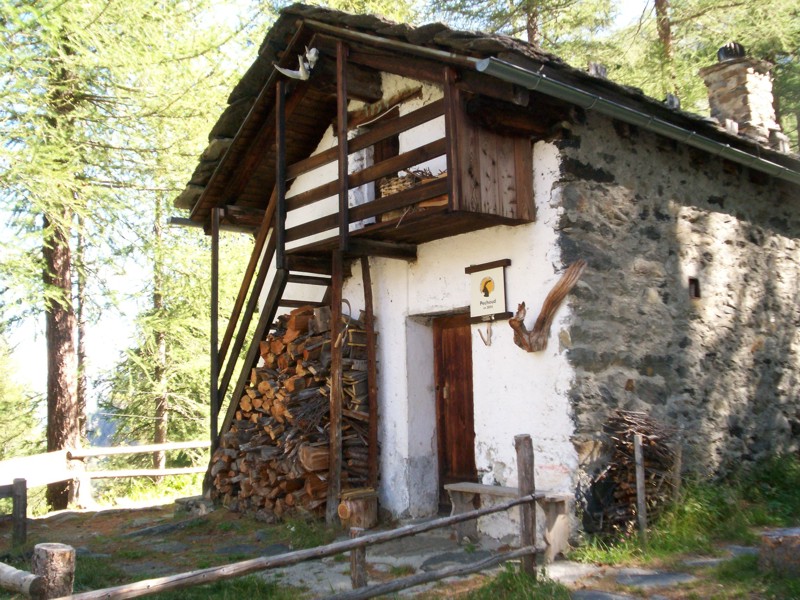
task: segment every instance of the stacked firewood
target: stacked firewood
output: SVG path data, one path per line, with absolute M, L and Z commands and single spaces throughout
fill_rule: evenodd
M 632 531 L 636 523 L 636 508 L 637 504 L 634 436 L 639 433 L 642 437 L 642 452 L 644 461 L 646 502 L 648 520 L 655 520 L 673 498 L 675 480 L 673 470 L 676 463 L 675 447 L 676 439 L 674 431 L 656 422 L 644 413 L 619 410 L 612 414 L 604 427 L 613 444 L 613 452 L 610 464 L 594 480 L 595 500 L 599 502 L 600 514 L 593 515 L 601 531 L 612 534 L 627 533 Z
M 361 320 L 344 318 L 344 330 L 332 349 L 329 309 L 307 306 L 278 317 L 275 328 L 260 345 L 261 362 L 252 370 L 250 384 L 238 400 L 238 406 L 228 431 L 221 436 L 220 445 L 211 460 L 212 495 L 233 510 L 253 513 L 269 521 L 299 510 L 318 514 L 324 512 L 328 487 L 331 366 L 331 351 L 343 352 L 343 389 L 344 393 L 342 431 L 343 456 L 342 489 L 367 486 L 369 453 L 367 435 L 370 416 L 367 399 L 366 334 Z

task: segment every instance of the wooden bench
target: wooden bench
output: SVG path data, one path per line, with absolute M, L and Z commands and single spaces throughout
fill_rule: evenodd
M 545 516 L 545 527 L 544 540 L 546 544 L 545 558 L 546 562 L 552 562 L 558 554 L 567 550 L 570 529 L 568 514 L 568 506 L 572 495 L 545 490 L 535 492 L 537 504 L 543 509 Z M 519 489 L 511 487 L 487 485 L 470 482 L 458 482 L 444 485 L 450 496 L 452 507 L 451 515 L 456 515 L 473 510 L 475 497 L 515 498 L 519 497 Z M 478 538 L 477 520 L 469 520 L 453 526 L 460 543 L 466 537 L 473 541 Z

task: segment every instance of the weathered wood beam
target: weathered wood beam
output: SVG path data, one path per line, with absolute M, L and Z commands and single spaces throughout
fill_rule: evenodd
M 220 366 L 219 361 L 219 343 L 218 339 L 219 317 L 219 251 L 220 217 L 221 209 L 215 207 L 211 212 L 211 261 L 210 326 L 210 439 L 212 452 L 217 448 L 219 437 L 218 419 L 220 407 L 220 400 L 218 383 Z
M 238 228 L 251 229 L 254 233 L 262 225 L 265 212 L 263 209 L 259 209 L 245 208 L 232 205 L 222 206 L 221 230 L 226 225 L 232 225 Z
M 274 189 L 266 211 L 262 212 L 260 227 L 256 236 L 255 243 L 238 292 L 219 350 L 219 365 L 224 364 L 228 349 L 237 324 L 260 257 L 272 223 L 272 217 L 274 212 L 276 191 Z M 226 211 L 236 207 L 227 206 Z
M 378 256 L 409 261 L 415 261 L 417 257 L 416 249 L 416 245 L 412 244 L 388 242 L 358 238 L 352 238 L 348 256 Z
M 368 475 L 367 486 L 376 487 L 378 480 L 378 399 L 377 376 L 377 351 L 376 336 L 374 324 L 374 315 L 371 276 L 368 256 L 361 256 L 362 279 L 364 288 L 365 310 L 365 319 L 364 323 L 366 332 L 367 368 L 369 421 L 368 426 Z
M 275 145 L 276 149 L 275 170 L 275 186 L 277 191 L 275 228 L 276 236 L 276 268 L 285 270 L 286 220 L 287 209 L 286 198 L 286 92 L 286 81 L 280 80 L 276 86 L 275 114 L 276 118 L 275 129 Z
M 390 137 L 434 119 L 442 115 L 444 108 L 443 100 L 437 100 L 405 115 L 401 116 L 396 119 L 388 120 L 372 127 L 367 132 L 349 140 L 348 150 L 352 153 L 362 150 Z M 293 179 L 302 174 L 334 161 L 338 154 L 338 148 L 334 147 L 297 162 L 287 168 L 287 179 Z
M 348 98 L 360 100 L 368 103 L 375 102 L 381 99 L 383 94 L 381 77 L 379 72 L 353 64 L 347 64 Z M 312 75 L 311 80 L 317 89 L 324 93 L 328 93 L 332 96 L 337 94 L 336 74 L 336 63 L 323 57 Z
M 329 464 L 326 512 L 326 522 L 330 527 L 338 522 L 338 507 L 341 488 L 342 454 L 342 437 L 341 433 L 343 401 L 342 376 L 343 366 L 342 348 L 339 339 L 342 328 L 342 311 L 343 255 L 341 251 L 336 250 L 332 254 L 331 311 L 331 365 L 330 369 L 331 377 L 329 443 Z
M 481 96 L 475 96 L 466 102 L 466 113 L 478 124 L 498 132 L 516 136 L 525 135 L 541 139 L 551 135 L 556 125 L 569 119 L 569 112 L 563 108 L 538 104 L 533 107 L 521 107 L 505 102 Z
M 339 224 L 339 236 L 340 240 L 339 249 L 343 252 L 347 252 L 349 240 L 349 177 L 348 160 L 349 156 L 348 147 L 348 96 L 347 62 L 348 47 L 340 40 L 337 44 L 337 110 L 338 128 L 337 132 L 338 140 L 338 168 Z

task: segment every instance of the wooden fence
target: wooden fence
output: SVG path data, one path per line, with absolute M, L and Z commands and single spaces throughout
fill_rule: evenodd
M 27 489 L 73 479 L 78 480 L 83 484 L 78 486 L 85 495 L 91 480 L 95 479 L 125 477 L 154 477 L 171 476 L 206 472 L 207 466 L 183 468 L 86 471 L 77 469 L 74 461 L 82 461 L 87 458 L 113 455 L 136 454 L 185 449 L 206 448 L 210 446 L 210 441 L 190 441 L 122 447 L 95 447 L 63 450 L 16 458 L 0 462 L 0 498 L 12 498 L 12 513 L 13 523 L 12 544 L 16 546 L 26 543 L 27 531 Z
M 134 598 L 216 582 L 270 569 L 290 566 L 304 561 L 338 555 L 344 552 L 350 552 L 351 567 L 350 571 L 353 590 L 330 596 L 328 600 L 351 600 L 374 597 L 450 577 L 478 572 L 510 560 L 521 559 L 522 570 L 536 578 L 536 553 L 545 550 L 535 546 L 536 519 L 535 502 L 545 496 L 543 492 L 535 492 L 533 469 L 533 451 L 530 435 L 515 436 L 520 496 L 496 505 L 430 521 L 425 523 L 404 526 L 393 530 L 363 535 L 363 530 L 351 528 L 350 539 L 314 548 L 296 551 L 273 557 L 261 557 L 235 563 L 125 584 L 120 586 L 66 596 L 60 600 L 76 600 L 123 599 Z M 366 552 L 367 547 L 458 524 L 484 516 L 509 510 L 520 505 L 520 547 L 471 564 L 422 573 L 367 587 Z

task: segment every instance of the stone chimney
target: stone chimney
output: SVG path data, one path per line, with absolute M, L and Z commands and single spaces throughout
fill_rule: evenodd
M 730 43 L 720 49 L 717 54 L 719 62 L 698 71 L 708 89 L 711 116 L 725 126 L 728 131 L 748 137 L 761 144 L 782 152 L 789 152 L 789 139 L 782 133 L 776 118 L 773 102 L 771 70 L 773 65 L 768 62 L 745 56 L 745 49 L 737 43 Z

